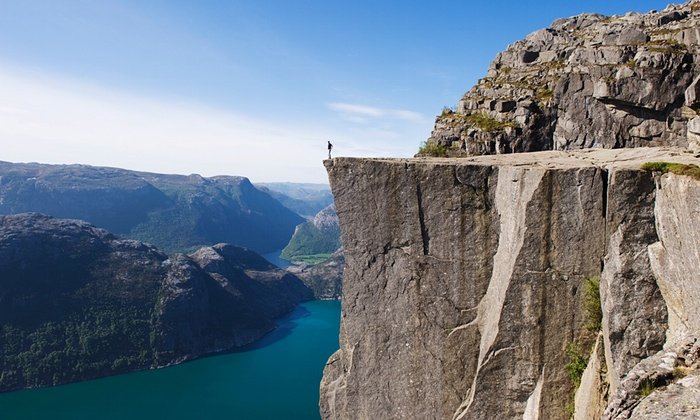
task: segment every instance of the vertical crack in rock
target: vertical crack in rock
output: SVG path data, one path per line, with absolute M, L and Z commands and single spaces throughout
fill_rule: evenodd
M 700 185 L 692 178 L 668 174 L 657 180 L 657 192 L 654 210 L 655 220 L 659 242 L 649 245 L 648 250 L 652 270 L 655 276 L 668 311 L 668 326 L 666 343 L 674 343 L 691 333 L 700 332 L 700 315 L 697 310 L 697 303 L 700 299 L 700 291 L 695 285 L 700 284 L 700 238 L 687 232 L 700 232 L 700 222 L 698 216 L 700 205 Z
M 608 201 L 609 179 L 610 174 L 608 170 L 600 168 L 602 169 L 598 169 L 602 172 L 601 176 L 602 184 L 602 194 L 601 198 L 602 204 L 602 216 L 607 222 L 608 218 Z M 603 254 L 601 257 L 601 273 L 604 268 L 604 257 L 607 252 L 607 241 L 604 241 L 604 245 Z M 605 227 L 604 237 L 608 239 L 608 227 L 606 222 Z
M 542 372 L 532 393 L 529 397 L 527 401 L 525 410 L 523 414 L 523 420 L 539 420 L 539 413 L 540 401 L 544 380 L 545 367 L 543 367 Z
M 677 161 L 696 164 L 700 159 L 668 149 L 538 153 L 472 158 L 468 161 L 429 160 L 337 159 L 329 170 L 347 251 L 340 349 L 327 364 L 321 389 L 321 410 L 323 419 L 508 418 L 567 419 L 564 404 L 571 399 L 572 387 L 566 373 L 566 348 L 586 322 L 582 288 L 589 277 L 600 276 L 603 333 L 582 385 L 589 395 L 576 401 L 577 418 L 597 418 L 608 402 L 625 397 L 627 378 L 635 374 L 630 369 L 661 349 L 666 338 L 667 310 L 649 261 L 657 247 L 671 256 L 659 258 L 658 276 L 682 288 L 679 302 L 668 301 L 681 318 L 700 297 L 688 294 L 697 287 L 672 279 L 672 267 L 697 275 L 699 244 L 673 238 L 698 232 L 699 191 L 683 192 L 668 185 L 683 179 L 672 175 L 657 177 L 639 168 L 644 161 Z M 655 210 L 655 196 L 667 194 Z M 600 269 L 601 256 L 606 256 L 603 273 Z M 676 221 L 678 225 L 661 220 L 665 217 Z
M 499 167 L 495 201 L 496 208 L 500 218 L 500 232 L 498 246 L 494 259 L 492 276 L 486 294 L 479 303 L 476 319 L 471 323 L 476 323 L 481 334 L 477 369 L 470 389 L 466 398 L 453 415 L 453 419 L 458 420 L 466 415 L 473 401 L 480 372 L 490 358 L 492 348 L 499 331 L 499 323 L 503 306 L 512 275 L 515 263 L 522 247 L 524 240 L 526 226 L 525 222 L 527 205 L 532 198 L 546 171 L 530 168 L 526 169 L 514 167 Z
M 423 248 L 423 255 L 429 255 L 430 247 L 429 241 L 430 241 L 428 232 L 425 221 L 425 216 L 424 216 L 422 191 L 421 188 L 420 183 L 417 183 L 416 190 L 418 209 L 418 213 L 421 233 Z
M 605 262 L 600 281 L 601 301 L 603 316 L 602 325 L 610 395 L 615 395 L 622 379 L 636 364 L 660 350 L 664 344 L 667 325 L 667 311 L 651 267 L 648 246 L 658 241 L 654 211 L 657 192 L 653 177 L 650 173 L 636 170 L 617 169 L 609 172 L 608 205 L 606 224 L 606 234 L 607 238 Z M 636 310 L 628 311 L 633 306 Z

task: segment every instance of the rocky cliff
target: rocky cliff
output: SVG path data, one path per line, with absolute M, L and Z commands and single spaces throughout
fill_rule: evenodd
M 250 343 L 275 327 L 274 319 L 293 309 L 297 303 L 311 298 L 311 292 L 294 276 L 273 266 L 256 254 L 245 249 L 223 244 L 203 248 L 189 256 L 180 254 L 169 257 L 150 246 L 137 241 L 120 239 L 83 221 L 58 219 L 38 214 L 0 215 L 0 391 L 58 384 L 134 370 L 160 367 Z
M 321 411 L 324 419 L 473 419 L 496 418 L 550 419 L 585 418 L 659 418 L 652 397 L 673 408 L 663 415 L 700 415 L 697 381 L 700 328 L 696 304 L 700 287 L 700 250 L 698 218 L 700 183 L 696 178 L 700 159 L 682 149 L 637 148 L 613 150 L 557 151 L 448 159 L 365 159 L 337 158 L 326 162 L 341 227 L 346 265 L 344 273 L 340 349 L 328 360 L 321 387 Z M 673 161 L 680 165 L 651 165 L 641 169 L 646 161 Z
M 486 76 L 467 92 L 453 109 L 446 108 L 436 121 L 426 152 L 454 155 L 472 155 L 549 150 L 568 150 L 595 147 L 611 148 L 667 145 L 698 148 L 700 131 L 700 87 L 698 83 L 700 55 L 700 2 L 694 1 L 681 5 L 672 5 L 661 11 L 644 14 L 630 13 L 623 16 L 607 16 L 588 14 L 555 21 L 551 27 L 534 32 L 526 38 L 511 45 L 493 60 Z
M 257 189 L 245 177 L 221 176 L 206 178 L 198 175 L 182 176 L 130 171 L 122 169 L 79 165 L 52 165 L 0 162 L 0 214 L 13 214 L 25 212 L 38 212 L 57 217 L 84 220 L 122 236 L 151 243 L 166 252 L 190 252 L 201 246 L 224 242 L 246 247 L 262 253 L 278 250 L 286 245 L 295 229 L 304 219 L 282 205 L 268 194 Z

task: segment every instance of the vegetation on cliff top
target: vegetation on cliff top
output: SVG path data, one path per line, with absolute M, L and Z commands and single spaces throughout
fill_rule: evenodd
M 665 173 L 672 173 L 678 175 L 683 175 L 691 177 L 697 180 L 700 180 L 700 167 L 693 164 L 686 164 L 667 162 L 646 162 L 640 167 L 644 170 Z
M 422 142 L 417 154 L 417 156 L 432 157 L 447 157 L 447 148 L 442 145 L 435 143 L 425 141 Z

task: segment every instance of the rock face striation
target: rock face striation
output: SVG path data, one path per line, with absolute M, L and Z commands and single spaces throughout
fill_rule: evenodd
M 700 181 L 687 176 L 641 170 L 646 161 L 666 161 L 700 165 L 700 160 L 686 150 L 670 148 L 638 148 L 612 150 L 557 151 L 448 159 L 368 159 L 338 158 L 326 161 L 341 227 L 346 262 L 343 289 L 340 349 L 327 362 L 321 387 L 321 411 L 323 419 L 473 419 L 496 418 L 557 419 L 625 418 L 655 411 L 640 402 L 646 386 L 656 390 L 652 396 L 673 389 L 667 398 L 695 399 L 700 335 L 696 295 L 700 287 L 700 241 L 697 212 L 700 207 Z M 682 367 L 687 376 L 682 382 L 664 387 L 677 379 L 674 372 Z M 700 416 L 699 407 L 683 409 Z M 590 297 L 600 299 L 591 310 Z M 599 281 L 600 290 L 586 291 Z
M 661 11 L 644 14 L 630 13 L 620 17 L 586 14 L 555 21 L 551 27 L 534 32 L 526 38 L 511 45 L 493 60 L 486 76 L 462 97 L 455 109 L 446 109 L 437 118 L 429 143 L 445 147 L 449 155 L 475 155 L 548 150 L 570 150 L 594 147 L 610 148 L 652 146 L 674 146 L 698 148 L 700 136 L 700 90 L 698 64 L 700 60 L 700 2 L 694 1 L 681 5 L 672 5 Z
M 250 343 L 274 328 L 274 319 L 291 310 L 300 302 L 311 298 L 311 292 L 298 278 L 273 266 L 256 254 L 245 249 L 223 244 L 203 248 L 189 256 L 180 254 L 169 257 L 151 246 L 137 241 L 120 239 L 83 221 L 58 219 L 34 213 L 0 216 L 0 391 L 58 384 L 135 370 L 160 367 Z

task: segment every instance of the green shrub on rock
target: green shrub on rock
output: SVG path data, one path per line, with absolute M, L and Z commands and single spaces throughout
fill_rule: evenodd
M 665 173 L 673 173 L 677 175 L 683 175 L 691 177 L 697 180 L 700 180 L 700 167 L 693 164 L 686 164 L 667 162 L 646 162 L 640 167 L 644 170 Z
M 417 156 L 436 157 L 447 157 L 447 148 L 439 144 L 429 142 L 425 141 L 421 145 L 417 154 Z

